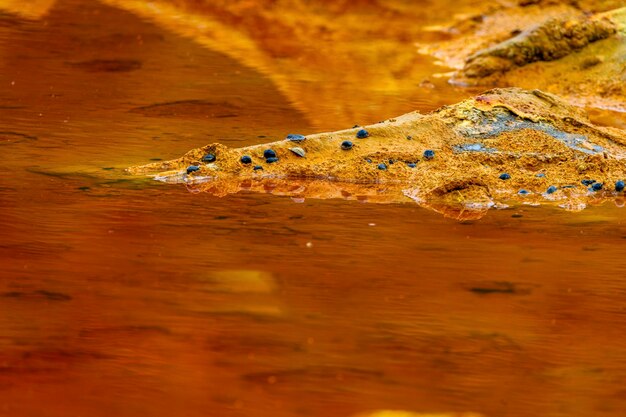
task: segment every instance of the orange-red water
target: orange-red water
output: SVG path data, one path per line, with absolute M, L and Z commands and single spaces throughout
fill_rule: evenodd
M 0 14 L 0 328 L 0 415 L 13 417 L 258 416 L 349 416 L 382 408 L 420 412 L 473 411 L 488 417 L 567 416 L 624 416 L 626 412 L 626 230 L 624 210 L 609 204 L 576 214 L 545 207 L 494 211 L 478 222 L 458 223 L 412 205 L 379 205 L 330 200 L 296 204 L 288 198 L 251 194 L 220 197 L 190 193 L 184 188 L 137 180 L 123 175 L 122 168 L 154 158 L 171 158 L 216 139 L 233 146 L 258 143 L 290 133 L 343 128 L 337 107 L 364 118 L 373 110 L 362 102 L 351 102 L 352 89 L 368 89 L 346 82 L 341 107 L 329 102 L 325 118 L 300 111 L 265 75 L 124 11 L 89 0 L 60 0 L 40 19 L 24 20 Z M 397 95 L 395 107 L 381 109 L 380 120 L 412 109 L 429 110 L 470 94 L 441 85 L 436 93 Z M 372 103 L 388 98 L 382 90 L 367 91 Z M 169 106 L 144 106 L 183 101 Z M 425 74 L 432 70 L 424 58 Z

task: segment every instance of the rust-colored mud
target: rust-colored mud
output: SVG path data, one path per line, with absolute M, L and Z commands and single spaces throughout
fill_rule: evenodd
M 626 404 L 623 382 L 626 378 L 624 212 L 617 199 L 575 214 L 547 206 L 491 211 L 479 221 L 455 221 L 409 203 L 373 204 L 342 200 L 303 200 L 246 192 L 220 197 L 127 176 L 122 168 L 172 158 L 214 141 L 235 149 L 281 139 L 284 134 L 339 130 L 357 123 L 367 125 L 414 110 L 426 113 L 476 94 L 432 80 L 433 85 L 393 90 L 362 82 L 362 73 L 329 67 L 320 77 L 301 78 L 284 88 L 264 71 L 126 10 L 89 0 L 28 2 L 42 6 L 16 16 L 16 6 L 25 2 L 0 0 L 4 11 L 0 16 L 0 365 L 0 416 L 21 417 L 173 417 L 293 417 L 298 416 L 367 417 L 622 417 Z M 316 102 L 308 114 L 297 101 L 298 85 L 314 84 L 322 77 L 338 88 L 330 100 Z M 411 22 L 418 27 L 439 24 L 453 9 L 445 2 L 424 3 Z M 372 30 L 371 37 L 386 38 L 375 6 L 358 21 Z M 605 125 L 625 123 L 610 112 L 592 114 Z M 415 58 L 415 67 L 430 72 L 434 65 L 424 56 Z M 414 86 L 415 80 L 398 73 L 398 84 Z M 349 37 L 345 49 L 334 52 L 348 62 Z M 383 41 L 372 45 L 374 55 L 385 49 Z

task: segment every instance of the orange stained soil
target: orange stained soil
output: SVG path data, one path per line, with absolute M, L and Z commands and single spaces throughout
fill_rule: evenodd
M 541 206 L 490 211 L 482 220 L 458 222 L 409 203 L 375 204 L 340 199 L 308 200 L 244 192 L 221 197 L 124 175 L 124 167 L 174 158 L 193 148 L 218 141 L 234 148 L 280 139 L 286 134 L 339 130 L 349 123 L 369 124 L 414 110 L 426 112 L 475 94 L 440 83 L 432 89 L 395 90 L 392 101 L 387 90 L 353 82 L 358 75 L 334 70 L 302 83 L 334 78 L 339 92 L 319 107 L 295 105 L 290 87 L 279 87 L 266 73 L 127 10 L 88 0 L 45 1 L 16 16 L 16 2 L 0 2 L 0 68 L 0 416 L 23 417 L 247 416 L 270 417 L 313 416 L 431 417 L 622 416 L 626 406 L 626 348 L 625 213 L 616 200 L 576 213 Z M 450 4 L 432 1 L 433 15 L 419 14 L 413 24 L 434 25 Z M 601 111 L 593 119 L 620 126 L 624 119 Z M 363 14 L 364 24 L 382 18 L 374 11 Z M 419 64 L 427 68 L 433 64 L 422 56 Z M 369 107 L 386 99 L 389 107 Z

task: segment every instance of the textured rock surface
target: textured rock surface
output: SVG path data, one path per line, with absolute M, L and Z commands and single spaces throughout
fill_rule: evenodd
M 583 18 L 575 20 L 553 19 L 519 34 L 513 38 L 489 48 L 482 50 L 468 58 L 463 69 L 463 73 L 466 77 L 475 78 L 486 77 L 499 72 L 504 72 L 539 61 L 551 61 L 559 59 L 582 49 L 591 43 L 608 38 L 616 33 L 616 25 L 609 19 L 598 19 Z
M 377 202 L 413 201 L 456 218 L 479 218 L 489 207 L 550 202 L 572 210 L 582 209 L 590 203 L 621 196 L 613 191 L 615 181 L 626 178 L 626 132 L 592 125 L 582 110 L 567 104 L 555 96 L 537 90 L 529 91 L 511 88 L 492 90 L 452 106 L 446 106 L 430 114 L 411 113 L 366 127 L 369 137 L 360 139 L 355 136 L 360 127 L 309 136 L 298 144 L 307 154 L 303 158 L 290 151 L 295 143 L 286 140 L 240 148 L 229 148 L 220 144 L 211 144 L 191 151 L 178 159 L 129 168 L 131 174 L 150 175 L 165 182 L 184 183 L 196 190 L 224 195 L 245 190 L 290 195 L 298 201 L 305 198 L 343 198 Z M 584 179 L 592 179 L 605 185 L 601 192 L 593 192 L 580 182 Z M 278 162 L 266 163 L 262 153 L 270 147 L 280 157 Z M 216 155 L 216 162 L 206 164 L 200 161 L 207 152 Z M 343 150 L 340 143 L 348 139 L 355 145 L 349 150 Z M 252 157 L 252 164 L 244 164 L 239 161 L 244 154 Z M 423 157 L 425 150 L 434 150 L 435 157 L 430 159 Z M 189 165 L 200 166 L 198 171 L 186 174 Z M 550 186 L 558 187 L 555 193 L 545 193 Z M 502 173 L 510 174 L 510 180 L 499 179 Z M 261 165 L 263 170 L 253 170 L 254 165 Z M 519 194 L 520 189 L 528 190 L 528 194 Z M 387 169 L 378 169 L 379 164 L 385 164 Z
M 451 82 L 461 85 L 483 85 L 516 86 L 526 88 L 537 88 L 557 94 L 578 105 L 597 107 L 621 111 L 626 110 L 626 8 L 616 8 L 589 16 L 586 9 L 558 3 L 546 7 L 541 1 L 486 12 L 471 20 L 459 22 L 453 28 L 448 28 L 452 35 L 450 40 L 421 46 L 421 51 L 439 58 L 443 64 L 456 69 Z M 618 4 L 599 1 L 594 11 L 603 10 Z

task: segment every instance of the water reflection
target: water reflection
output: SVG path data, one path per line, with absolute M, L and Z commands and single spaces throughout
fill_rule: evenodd
M 42 18 L 49 10 L 55 4 L 56 0 L 31 0 L 27 2 L 20 0 L 0 0 L 0 10 L 6 12 L 16 15 L 23 18 L 34 19 Z
M 394 410 L 379 410 L 369 413 L 359 414 L 354 417 L 483 417 L 483 415 L 476 413 L 469 412 L 453 413 L 416 413 L 408 411 Z
M 369 2 L 290 1 L 268 2 L 220 2 L 202 3 L 171 1 L 158 2 L 105 0 L 110 4 L 129 10 L 212 49 L 223 53 L 267 76 L 290 101 L 319 129 L 328 129 L 328 112 L 333 114 L 333 130 L 359 123 L 371 123 L 381 119 L 402 114 L 418 108 L 434 108 L 472 94 L 452 87 L 442 78 L 432 78 L 432 74 L 443 72 L 428 60 L 418 55 L 414 42 L 427 36 L 418 22 L 424 19 L 426 9 L 431 19 L 444 19 L 447 13 L 445 6 L 437 2 L 425 2 L 419 7 L 410 7 L 403 1 Z M 458 12 L 468 6 L 462 2 L 456 6 Z
M 291 199 L 260 194 L 234 194 L 223 197 L 123 178 L 122 168 L 156 158 L 171 158 L 216 139 L 237 146 L 265 142 L 297 128 L 315 128 L 268 79 L 230 59 L 146 22 L 129 13 L 91 1 L 58 0 L 41 21 L 7 18 L 11 24 L 0 24 L 0 155 L 0 414 L 14 416 L 226 416 L 348 416 L 394 410 L 423 414 L 475 412 L 485 416 L 621 416 L 625 406 L 624 302 L 623 212 L 608 205 L 577 213 L 530 207 L 492 212 L 479 222 L 460 223 L 408 204 L 362 204 L 341 200 L 311 200 L 295 205 Z M 186 107 L 197 101 L 238 103 L 237 117 L 213 117 Z M 342 113 L 329 106 L 318 123 L 334 130 Z M 150 115 L 132 110 L 161 103 L 182 103 L 183 107 L 162 107 Z M 334 98 L 354 110 L 350 94 Z M 140 68 L 117 66 L 129 60 L 142 62 Z M 355 118 L 383 117 L 365 110 Z M 93 64 L 94 60 L 115 60 L 116 64 Z

